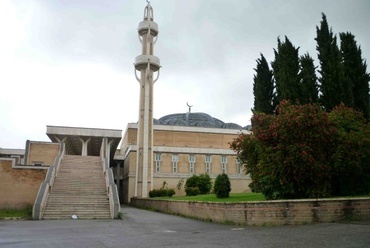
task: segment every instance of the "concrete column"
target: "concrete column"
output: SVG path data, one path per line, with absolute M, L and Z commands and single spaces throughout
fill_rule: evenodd
M 88 156 L 88 143 L 89 143 L 91 139 L 90 138 L 86 140 L 84 140 L 80 138 L 79 138 L 82 144 L 82 149 L 81 156 Z

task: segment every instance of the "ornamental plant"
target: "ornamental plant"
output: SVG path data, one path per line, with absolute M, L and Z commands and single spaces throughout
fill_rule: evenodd
M 212 187 L 212 184 L 210 176 L 207 174 L 203 174 L 199 175 L 194 175 L 187 179 L 185 185 L 185 192 L 187 188 L 198 188 L 199 192 L 199 194 L 209 194 Z
M 229 178 L 227 174 L 220 174 L 215 178 L 214 191 L 215 193 L 218 198 L 228 198 L 231 190 L 231 186 Z
M 370 191 L 370 125 L 366 123 L 366 121 L 361 112 L 356 111 L 341 104 L 333 109 L 329 116 L 330 121 L 335 125 L 339 133 L 336 152 L 333 154 L 332 175 L 332 190 L 334 195 L 343 196 L 368 194 Z
M 307 198 L 308 197 L 321 197 L 330 195 L 331 186 L 330 182 L 331 176 L 331 156 L 335 151 L 336 142 L 338 135 L 336 128 L 332 125 L 328 118 L 328 114 L 318 105 L 314 104 L 298 105 L 294 105 L 287 101 L 282 101 L 277 108 L 276 115 L 256 114 L 252 117 L 253 131 L 253 135 L 242 135 L 231 144 L 231 148 L 237 152 L 240 160 L 244 163 L 248 172 L 251 176 L 252 182 L 250 186 L 253 192 L 262 192 L 267 199 Z

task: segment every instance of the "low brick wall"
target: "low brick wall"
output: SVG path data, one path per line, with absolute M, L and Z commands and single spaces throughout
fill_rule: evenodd
M 370 220 L 370 198 L 348 198 L 326 199 L 283 200 L 237 203 L 220 203 L 206 202 L 184 201 L 175 201 L 137 198 L 131 198 L 131 205 L 140 208 L 149 209 L 171 214 L 179 215 L 214 222 L 251 226 L 274 225 L 291 225 L 326 222 L 333 222 L 347 220 Z
M 47 167 L 35 167 L 35 168 L 23 166 L 18 166 L 18 168 L 13 168 L 12 165 L 14 163 L 13 159 L 6 159 L 2 158 L 0 161 L 0 208 L 21 208 L 29 205 L 33 205 L 37 194 L 41 184 L 44 180 L 47 172 Z

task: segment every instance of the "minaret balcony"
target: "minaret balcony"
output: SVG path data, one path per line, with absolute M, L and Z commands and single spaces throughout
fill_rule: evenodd
M 150 69 L 155 72 L 159 70 L 160 68 L 160 59 L 157 57 L 153 55 L 140 55 L 135 58 L 135 66 L 136 70 L 142 70 L 147 68 L 148 66 L 148 62 L 150 65 Z
M 158 32 L 158 26 L 156 22 L 152 21 L 151 21 L 146 20 L 139 23 L 138 31 L 140 35 L 142 35 L 148 32 L 149 28 L 150 29 L 151 35 L 155 36 L 153 37 L 157 36 Z

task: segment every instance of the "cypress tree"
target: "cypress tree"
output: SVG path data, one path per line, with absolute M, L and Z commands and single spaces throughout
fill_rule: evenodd
M 362 59 L 361 48 L 357 46 L 354 35 L 348 32 L 346 33 L 340 33 L 341 45 L 341 51 L 343 67 L 344 78 L 343 89 L 345 94 L 344 97 L 345 101 L 343 101 L 347 106 L 354 107 L 355 109 L 363 112 L 364 116 L 368 121 L 370 112 L 369 114 L 370 109 L 369 102 L 369 85 L 370 77 L 366 70 L 367 68 L 366 62 Z
M 285 35 L 285 42 L 281 42 L 279 37 L 278 40 L 278 46 L 276 51 L 274 48 L 275 59 L 272 63 L 273 73 L 275 80 L 277 99 L 278 103 L 285 99 L 290 101 L 295 102 L 299 101 L 301 93 L 299 75 L 299 59 L 298 52 L 299 48 L 295 48 L 288 38 Z
M 341 103 L 343 99 L 343 86 L 342 88 L 343 75 L 341 63 L 341 55 L 337 43 L 336 37 L 333 33 L 330 27 L 329 31 L 328 23 L 326 17 L 324 13 L 322 13 L 322 20 L 320 23 L 320 28 L 316 27 L 317 36 L 315 39 L 317 43 L 316 49 L 318 52 L 318 58 L 320 62 L 320 68 L 319 72 L 321 76 L 319 79 L 321 95 L 320 100 L 322 104 L 326 109 L 328 111 L 332 110 L 333 108 Z
M 260 58 L 256 60 L 257 64 L 256 68 L 254 69 L 256 73 L 254 76 L 253 92 L 254 94 L 254 105 L 253 112 L 260 112 L 268 114 L 272 114 L 274 109 L 273 102 L 274 97 L 274 93 L 273 74 L 269 67 L 268 63 L 262 53 Z
M 316 68 L 313 60 L 307 52 L 306 54 L 300 57 L 300 72 L 299 74 L 301 82 L 301 91 L 300 102 L 301 104 L 314 103 L 318 102 L 318 90 L 317 77 L 315 72 Z

